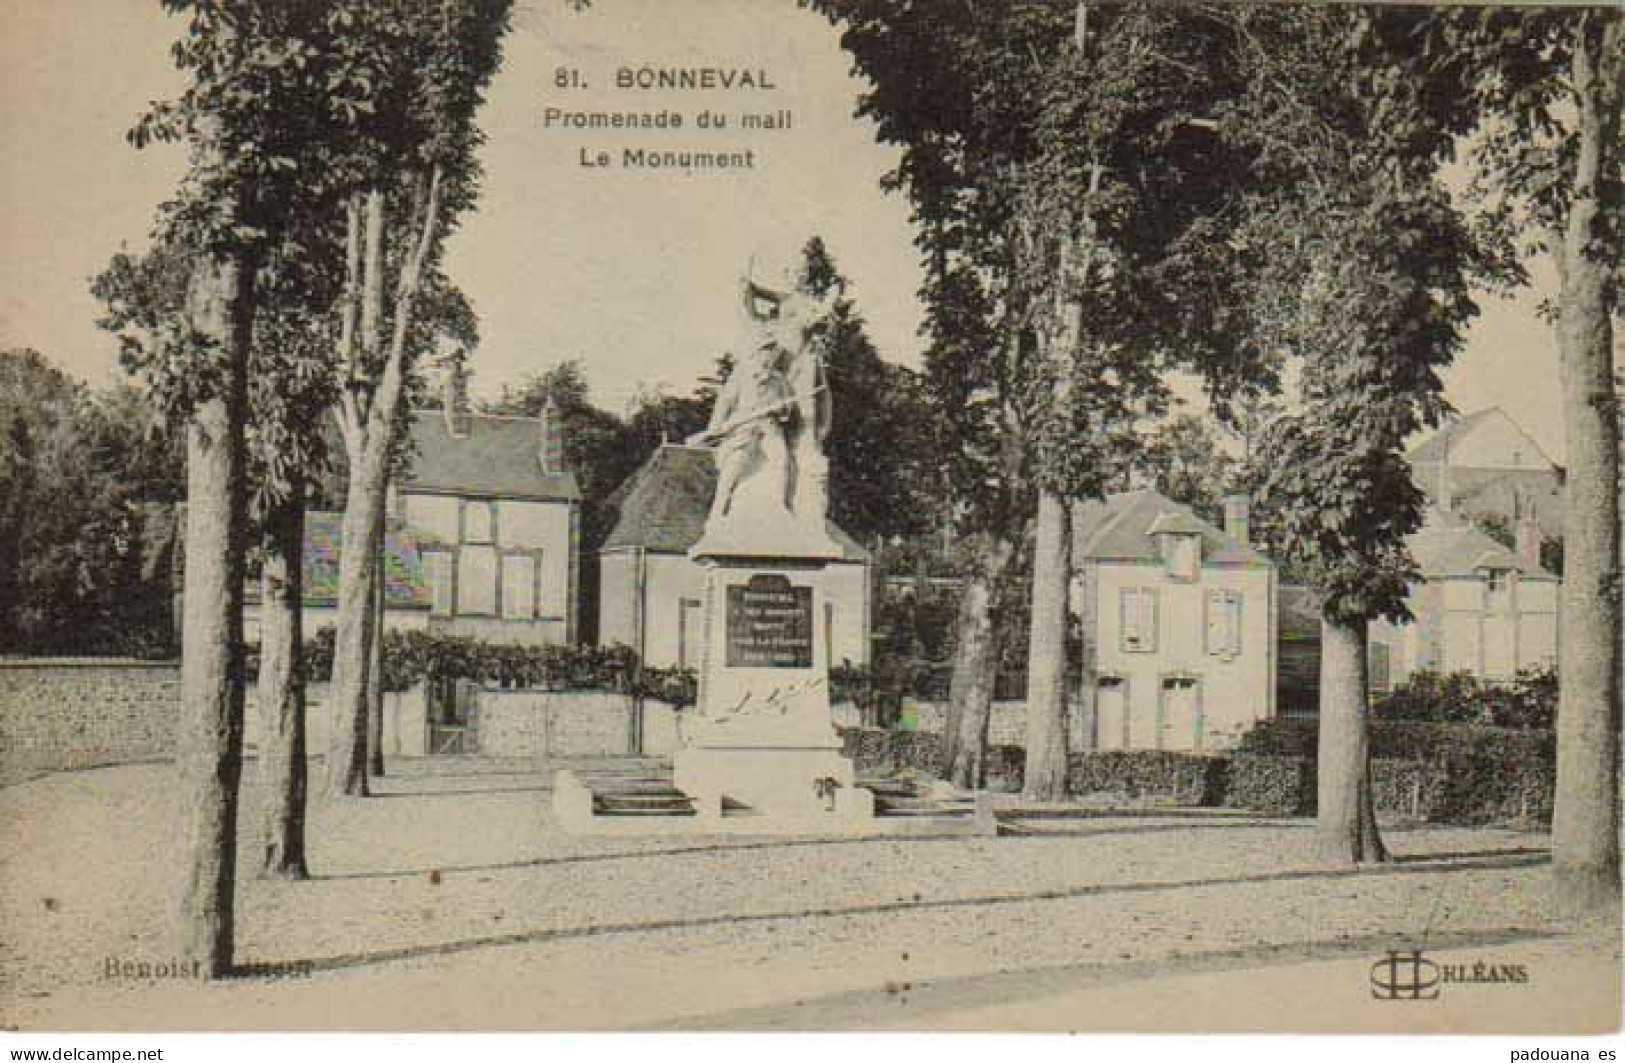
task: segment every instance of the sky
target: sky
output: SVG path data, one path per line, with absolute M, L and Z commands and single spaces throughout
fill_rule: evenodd
M 482 344 L 473 361 L 472 391 L 485 397 L 567 358 L 580 358 L 598 403 L 620 411 L 643 386 L 687 392 L 734 335 L 737 281 L 751 259 L 782 259 L 813 233 L 824 237 L 884 357 L 917 366 L 920 277 L 906 198 L 878 187 L 898 152 L 875 142 L 873 125 L 852 115 L 863 82 L 852 73 L 835 28 L 789 0 L 596 0 L 579 13 L 564 0 L 520 0 L 505 60 L 483 111 L 485 186 L 476 212 L 464 218 L 448 246 L 447 268 L 481 315 Z M 156 0 L 0 0 L 0 265 L 0 346 L 32 346 L 78 377 L 101 385 L 119 375 L 114 339 L 98 329 L 88 283 L 119 247 L 144 248 L 156 207 L 175 187 L 185 159 L 178 148 L 130 148 L 123 135 L 148 102 L 174 94 L 181 84 L 166 51 L 180 23 L 164 17 Z M 1464 352 L 1446 375 L 1447 398 L 1463 413 L 1498 404 L 1530 431 L 1555 461 L 1563 455 L 1555 340 L 1534 309 L 1555 287 L 1550 270 L 1537 267 L 1535 288 L 1510 301 L 1484 295 Z M 646 67 L 748 70 L 771 90 L 662 91 L 615 87 L 616 71 Z M 626 148 L 753 152 L 753 169 L 701 173 L 620 167 Z M 569 111 L 678 111 L 687 119 L 683 130 L 577 129 L 545 124 L 548 107 Z M 792 114 L 788 130 L 741 130 L 742 113 Z M 696 130 L 693 117 L 703 109 L 729 118 L 726 130 Z M 559 70 L 575 70 L 584 87 L 556 88 Z M 582 166 L 603 151 L 611 166 Z

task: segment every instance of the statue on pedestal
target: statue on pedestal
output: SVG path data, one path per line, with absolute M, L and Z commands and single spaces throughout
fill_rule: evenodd
M 718 484 L 707 521 L 708 532 L 737 521 L 764 528 L 795 522 L 821 529 L 827 512 L 828 463 L 822 447 L 831 425 L 832 406 L 814 326 L 827 313 L 828 305 L 787 284 L 770 286 L 748 276 L 741 285 L 741 304 L 747 338 L 735 356 L 734 368 L 719 394 L 707 429 L 690 438 L 689 444 L 715 444 Z

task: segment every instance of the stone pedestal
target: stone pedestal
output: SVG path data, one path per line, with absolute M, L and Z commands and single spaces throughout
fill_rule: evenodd
M 841 557 L 840 548 L 821 527 L 752 528 L 750 536 L 732 535 L 727 527 L 709 533 L 690 553 L 707 571 L 704 605 L 705 651 L 700 667 L 698 702 L 685 729 L 686 746 L 674 755 L 675 785 L 692 798 L 701 819 L 755 814 L 766 830 L 789 824 L 824 829 L 867 820 L 873 815 L 873 794 L 856 787 L 851 760 L 840 755 L 841 741 L 831 719 L 826 564 Z

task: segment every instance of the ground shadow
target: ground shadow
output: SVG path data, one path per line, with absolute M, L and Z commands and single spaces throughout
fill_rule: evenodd
M 1025 903 L 1274 883 L 1399 875 L 1430 875 L 1537 866 L 1550 862 L 1547 853 L 1458 858 L 1444 855 L 1411 862 L 1395 862 L 1351 868 L 1294 870 L 1248 875 L 1167 881 L 1085 885 L 1060 889 L 942 899 L 920 899 L 681 919 L 595 924 L 477 936 L 458 940 L 276 962 L 310 971 L 335 971 L 431 957 L 441 957 L 493 947 L 546 943 L 612 935 L 630 935 L 813 919 L 908 913 L 914 911 L 973 909 Z

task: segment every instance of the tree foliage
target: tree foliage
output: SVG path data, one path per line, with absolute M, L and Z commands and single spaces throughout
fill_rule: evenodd
M 1225 133 L 1254 149 L 1260 187 L 1234 237 L 1246 267 L 1247 345 L 1256 359 L 1283 355 L 1298 360 L 1300 385 L 1294 409 L 1270 423 L 1253 457 L 1261 529 L 1281 560 L 1316 588 L 1327 619 L 1359 623 L 1380 616 L 1404 620 L 1407 588 L 1418 575 L 1403 540 L 1420 526 L 1423 500 L 1402 454 L 1405 441 L 1446 413 L 1439 373 L 1461 347 L 1463 327 L 1477 313 L 1468 288 L 1471 273 L 1496 267 L 1439 180 L 1439 169 L 1473 119 L 1461 88 L 1466 69 L 1440 57 L 1426 11 L 1349 7 L 1304 8 L 1267 16 L 1237 8 L 1233 18 L 1238 45 L 1251 62 L 1248 91 L 1225 117 Z
M 73 655 L 165 655 L 174 651 L 170 598 L 175 506 L 181 496 L 182 461 L 177 436 L 134 387 L 116 385 L 96 392 L 69 378 L 36 351 L 22 349 L 0 353 L 0 602 L 0 651 Z

